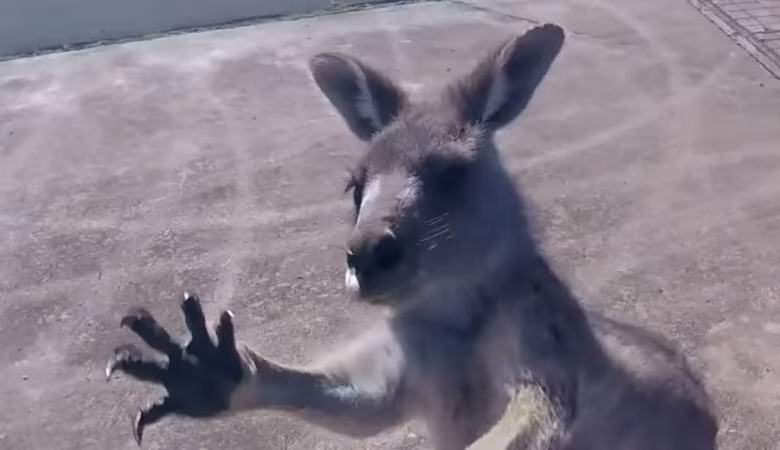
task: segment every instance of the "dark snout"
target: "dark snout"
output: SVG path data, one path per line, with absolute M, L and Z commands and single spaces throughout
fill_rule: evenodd
M 353 271 L 361 284 L 369 282 L 372 277 L 379 276 L 385 273 L 394 271 L 401 263 L 403 259 L 403 249 L 396 235 L 388 229 L 372 233 L 357 233 L 349 242 L 346 252 L 346 259 L 348 268 Z
M 413 203 L 409 196 L 410 189 L 405 189 L 410 182 L 405 175 L 398 173 L 380 175 L 367 183 L 361 201 L 354 227 L 346 247 L 347 272 L 345 281 L 348 292 L 361 299 L 372 302 L 386 302 L 399 295 L 409 281 L 409 273 L 415 265 L 410 263 L 414 258 L 412 240 L 413 230 L 408 223 L 408 212 L 403 205 L 408 205 Z

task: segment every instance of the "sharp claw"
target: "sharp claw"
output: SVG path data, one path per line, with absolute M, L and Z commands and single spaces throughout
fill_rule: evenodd
M 116 370 L 120 370 L 138 380 L 156 383 L 163 384 L 167 375 L 165 363 L 150 359 L 145 358 L 139 349 L 131 344 L 125 344 L 115 349 L 113 354 L 109 358 L 105 368 L 105 374 L 107 382 Z
M 132 430 L 134 439 L 140 447 L 143 435 L 145 427 L 156 422 L 165 416 L 173 412 L 173 403 L 170 399 L 170 397 L 166 397 L 157 402 L 139 410 L 134 417 L 132 423 Z
M 116 358 L 112 356 L 108 361 L 105 368 L 105 372 L 106 382 L 110 381 L 112 375 L 115 369 L 116 365 Z
M 234 315 L 230 310 L 226 310 L 221 314 L 219 324 L 223 326 L 232 326 L 232 320 L 234 319 Z
M 123 358 L 126 358 L 130 351 L 124 346 L 120 346 L 114 350 L 114 352 L 109 358 L 106 364 L 105 373 L 106 381 L 110 381 L 112 375 L 115 371 Z

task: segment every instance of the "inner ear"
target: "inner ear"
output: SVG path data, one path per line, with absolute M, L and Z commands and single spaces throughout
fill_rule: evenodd
M 376 70 L 349 56 L 335 53 L 324 53 L 313 56 L 309 63 L 314 80 L 324 94 L 341 115 L 355 135 L 364 140 L 368 140 L 392 121 L 399 113 L 405 102 L 404 93 L 389 79 Z
M 449 87 L 446 91 L 445 98 L 455 108 L 462 123 L 484 125 L 487 130 L 496 130 L 513 120 L 527 105 L 536 89 L 560 51 L 564 41 L 564 33 L 560 27 L 550 24 L 546 24 L 532 29 L 521 36 L 515 36 L 507 41 L 486 58 L 482 60 L 470 74 Z

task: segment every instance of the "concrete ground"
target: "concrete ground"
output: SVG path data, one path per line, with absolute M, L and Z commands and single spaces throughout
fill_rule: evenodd
M 689 0 L 692 5 L 698 9 L 724 32 L 730 36 L 777 78 L 780 79 L 780 0 Z
M 568 43 L 523 119 L 498 136 L 505 159 L 534 206 L 540 241 L 584 302 L 663 333 L 679 342 L 706 380 L 721 414 L 721 449 L 780 449 L 780 121 L 780 83 L 687 3 L 679 0 L 586 0 L 492 1 L 422 3 L 180 36 L 0 63 L 0 379 L 0 448 L 132 449 L 129 415 L 158 392 L 121 377 L 105 384 L 102 365 L 114 345 L 132 338 L 118 327 L 119 316 L 131 305 L 144 305 L 181 331 L 177 300 L 185 286 L 202 294 L 209 315 L 227 306 L 236 312 L 240 337 L 271 358 L 290 363 L 304 362 L 354 333 L 378 313 L 342 298 L 342 241 L 347 231 L 349 201 L 341 196 L 344 168 L 354 159 L 359 147 L 310 81 L 305 60 L 316 51 L 339 50 L 359 55 L 402 80 L 410 90 L 424 92 L 464 70 L 496 42 L 538 20 L 559 23 L 569 31 Z M 223 448 L 304 449 L 426 448 L 422 430 L 413 424 L 363 442 L 338 437 L 286 418 L 260 413 L 207 423 L 172 419 L 147 430 L 146 448 Z
M 130 39 L 177 30 L 215 26 L 238 21 L 255 21 L 284 16 L 341 11 L 387 0 L 167 0 L 135 0 L 131 1 L 113 0 L 3 0 L 0 4 L 0 60 L 14 56 L 60 50 L 64 47 L 75 49 L 98 42 L 107 42 Z

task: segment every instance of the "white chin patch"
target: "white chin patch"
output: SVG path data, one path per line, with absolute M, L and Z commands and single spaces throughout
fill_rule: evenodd
M 347 268 L 345 272 L 345 285 L 347 293 L 355 298 L 359 295 L 360 287 L 358 279 L 355 273 L 354 269 Z

